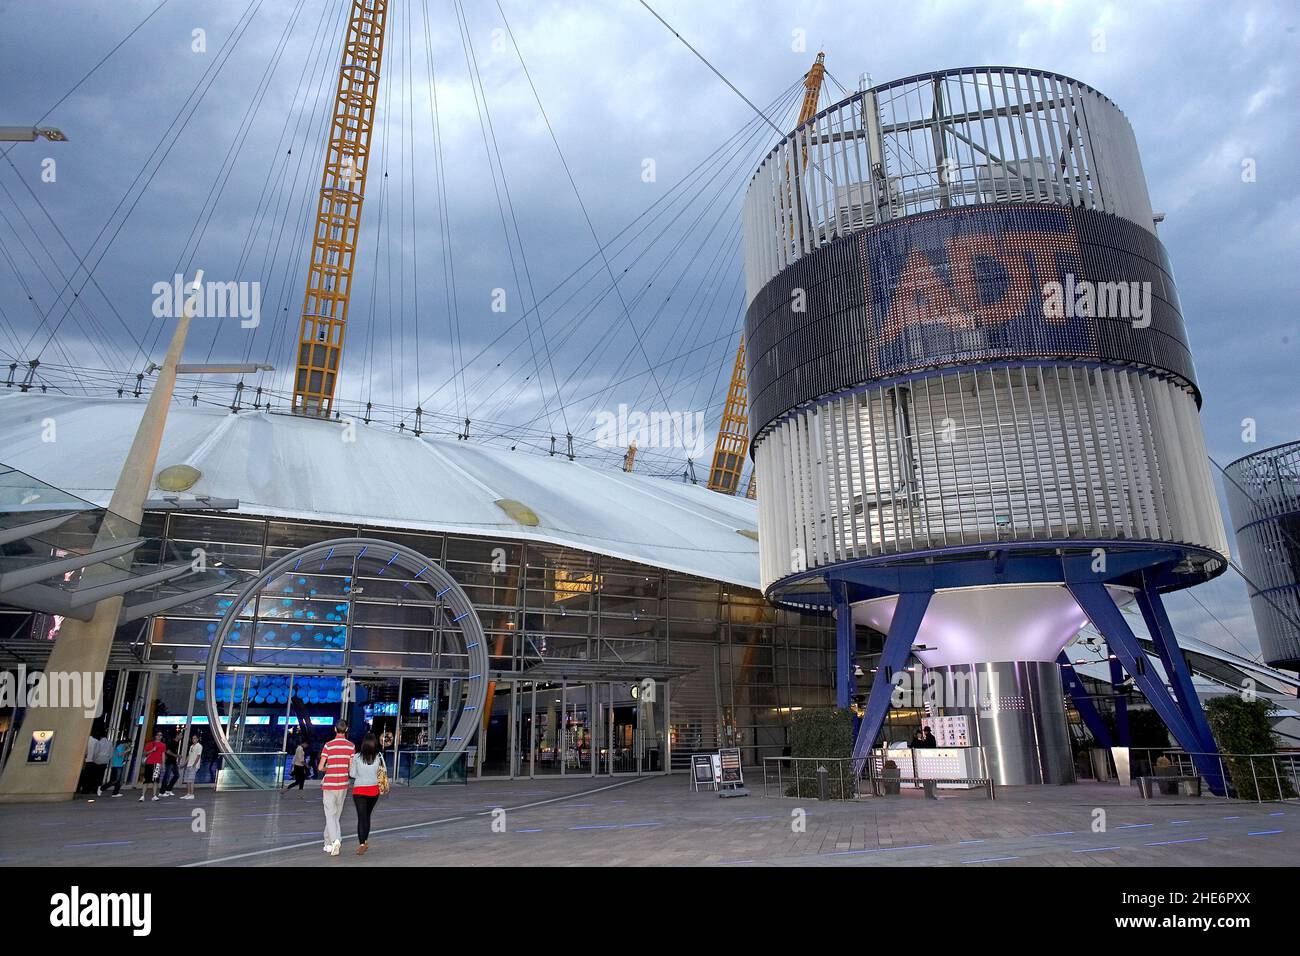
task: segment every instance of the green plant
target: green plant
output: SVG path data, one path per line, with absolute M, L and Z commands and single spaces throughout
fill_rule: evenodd
M 1282 775 L 1273 758 L 1264 756 L 1276 753 L 1278 740 L 1272 729 L 1271 718 L 1275 708 L 1271 701 L 1261 698 L 1248 700 L 1240 696 L 1226 694 L 1209 700 L 1205 708 L 1207 719 L 1220 749 L 1224 754 L 1235 755 L 1224 758 L 1236 796 L 1241 799 L 1256 800 L 1271 800 L 1294 797 L 1295 792 L 1288 778 Z
M 854 739 L 852 711 L 846 709 L 799 710 L 793 717 L 790 730 L 791 756 L 797 758 L 822 758 L 827 760 L 828 779 L 831 799 L 846 799 L 852 796 L 853 788 L 850 779 L 851 765 L 833 761 L 843 761 L 852 756 Z M 819 792 L 817 769 L 819 765 L 815 760 L 795 760 L 792 779 L 784 788 L 787 796 L 817 796 Z

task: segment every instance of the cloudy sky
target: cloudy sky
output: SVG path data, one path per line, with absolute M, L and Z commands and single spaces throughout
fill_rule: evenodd
M 393 0 L 340 395 L 346 409 L 372 402 L 376 419 L 410 422 L 418 404 L 430 429 L 449 434 L 468 416 L 472 435 L 538 452 L 572 431 L 582 454 L 613 464 L 620 452 L 594 444 L 598 412 L 629 406 L 705 414 L 705 434 L 714 432 L 743 310 L 738 227 L 740 190 L 772 138 L 749 108 L 635 0 L 554 3 L 513 0 Z M 0 159 L 0 348 L 6 362 L 40 355 L 46 381 L 64 389 L 114 392 L 163 351 L 166 323 L 153 316 L 154 284 L 201 267 L 209 278 L 259 283 L 259 325 L 213 319 L 195 326 L 186 359 L 265 361 L 279 371 L 248 378 L 283 403 L 301 304 L 307 243 L 346 4 L 338 0 L 10 0 L 0 3 L 0 124 L 53 123 L 68 133 L 68 144 L 17 144 Z M 1203 393 L 1207 445 L 1218 463 L 1300 435 L 1300 319 L 1300 165 L 1299 8 L 1290 3 L 867 3 L 655 2 L 650 4 L 752 101 L 788 127 L 800 77 L 819 48 L 836 83 L 849 87 L 942 68 L 986 64 L 1042 67 L 1081 79 L 1111 97 L 1132 121 L 1176 276 Z M 1243 584 L 1232 572 L 1196 592 L 1223 624 L 1182 594 L 1170 599 L 1178 628 L 1239 653 L 1256 644 Z M 189 383 L 204 401 L 231 401 L 232 376 Z M 646 470 L 681 473 L 681 455 L 645 453 Z

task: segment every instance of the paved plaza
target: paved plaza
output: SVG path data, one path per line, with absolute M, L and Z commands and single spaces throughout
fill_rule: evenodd
M 749 798 L 720 799 L 715 793 L 691 791 L 686 776 L 613 779 L 569 778 L 474 782 L 467 785 L 395 791 L 377 807 L 369 855 L 355 856 L 354 813 L 350 800 L 344 812 L 344 853 L 335 859 L 321 853 L 322 810 L 319 790 L 282 797 L 273 793 L 200 791 L 196 801 L 137 802 L 137 794 L 55 805 L 0 805 L 0 865 L 260 866 L 507 865 L 880 866 L 935 865 L 984 866 L 1240 866 L 1292 864 L 1300 851 L 1300 805 L 1254 804 L 1204 797 L 1141 801 L 1136 789 L 1101 784 L 1003 789 L 992 803 L 980 792 L 943 792 L 936 802 L 916 794 L 830 803 L 762 795 L 760 783 Z M 1105 830 L 1093 829 L 1103 810 Z M 795 832 L 801 810 L 805 828 Z

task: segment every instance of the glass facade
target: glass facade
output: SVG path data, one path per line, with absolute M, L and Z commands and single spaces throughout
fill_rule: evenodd
M 748 765 L 785 752 L 791 715 L 801 709 L 834 706 L 834 635 L 831 620 L 774 608 L 752 590 L 546 543 L 396 531 L 360 526 L 207 514 L 148 514 L 145 531 L 215 567 L 257 572 L 296 548 L 334 538 L 363 537 L 402 543 L 443 566 L 471 597 L 487 637 L 491 679 L 482 730 L 462 771 L 472 775 L 607 774 L 687 769 L 691 753 L 738 745 Z M 449 643 L 398 599 L 405 581 L 370 570 L 354 578 L 304 567 L 277 577 L 246 607 L 225 645 L 215 695 L 233 748 L 270 781 L 281 779 L 304 724 L 325 731 L 340 715 L 380 736 L 398 783 L 415 780 L 432 751 L 429 737 L 451 697 Z M 119 642 L 134 642 L 139 665 L 116 672 L 134 689 L 113 729 L 132 734 L 136 753 L 157 727 L 172 736 L 197 732 L 208 750 L 199 782 L 220 782 L 220 763 L 206 726 L 204 669 L 218 623 L 237 595 L 233 590 L 200 599 L 151 619 L 142 643 L 139 624 L 121 629 Z M 349 667 L 358 679 L 355 695 L 343 693 Z M 647 695 L 639 684 L 647 676 L 655 681 Z

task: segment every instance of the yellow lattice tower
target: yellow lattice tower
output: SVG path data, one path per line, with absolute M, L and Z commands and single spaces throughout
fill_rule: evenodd
M 747 382 L 745 364 L 745 342 L 742 334 L 715 447 L 713 461 L 707 485 L 708 489 L 734 495 L 738 489 L 746 457 L 749 441 L 747 407 Z
M 708 489 L 734 495 L 738 489 L 748 445 L 747 387 L 745 363 L 745 342 L 742 334 L 716 443 L 713 462 L 708 482 Z M 805 76 L 805 92 L 796 126 L 801 126 L 815 115 L 825 71 L 823 52 L 819 52 L 813 65 Z M 752 475 L 745 496 L 752 499 L 756 497 L 756 477 Z M 807 163 L 807 144 L 803 149 L 803 162 Z
M 321 186 L 300 327 L 293 405 L 295 413 L 330 416 L 341 358 L 379 82 L 388 0 L 353 0 L 345 41 Z

